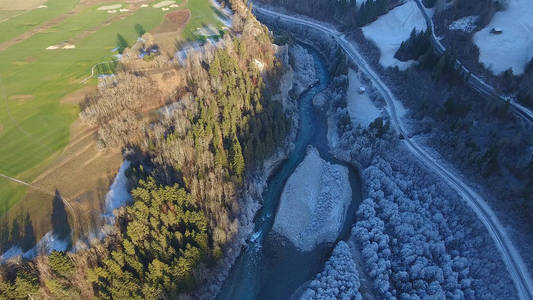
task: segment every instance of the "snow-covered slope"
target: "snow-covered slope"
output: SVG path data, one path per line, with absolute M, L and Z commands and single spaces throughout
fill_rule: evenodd
M 306 157 L 287 181 L 280 199 L 280 203 L 273 227 L 274 231 L 286 237 L 299 249 L 305 251 L 311 251 L 318 243 L 335 241 L 341 229 L 347 208 L 351 200 L 351 189 L 348 177 L 348 169 L 343 166 L 330 164 L 322 159 L 315 148 L 310 147 Z
M 373 121 L 380 116 L 381 112 L 372 102 L 367 91 L 360 93 L 360 87 L 364 87 L 359 78 L 357 73 L 351 69 L 349 71 L 349 85 L 347 93 L 347 107 L 352 123 L 366 127 Z
M 424 17 L 414 1 L 407 1 L 406 3 L 393 9 L 386 14 L 378 18 L 377 20 L 362 28 L 363 33 L 366 38 L 375 42 L 381 53 L 380 64 L 385 67 L 397 67 L 402 70 L 407 69 L 414 61 L 402 62 L 393 57 L 399 48 L 402 42 L 408 39 L 413 28 L 422 31 L 426 29 L 426 23 Z
M 403 142 L 407 149 L 421 162 L 442 179 L 464 199 L 468 205 L 484 225 L 500 253 L 516 286 L 521 299 L 533 299 L 533 285 L 527 269 L 520 255 L 515 248 L 503 227 L 491 209 L 482 198 L 458 177 L 428 154 L 413 139 L 405 138 Z M 397 101 L 392 93 L 363 58 L 354 45 L 336 30 L 329 25 L 296 16 L 291 16 L 281 13 L 261 8 L 256 5 L 254 8 L 257 13 L 279 18 L 289 22 L 314 28 L 334 37 L 337 43 L 344 49 L 346 53 L 369 77 L 385 98 L 393 127 L 404 136 L 408 138 L 403 129 L 403 125 L 398 115 Z
M 533 2 L 530 0 L 509 0 L 507 7 L 504 11 L 497 12 L 489 24 L 483 29 L 474 35 L 474 42 L 479 47 L 480 53 L 479 59 L 481 63 L 491 70 L 494 74 L 499 74 L 510 68 L 512 68 L 514 74 L 523 74 L 526 65 L 533 56 Z M 492 28 L 499 28 L 504 31 L 500 34 L 491 34 Z
M 129 167 L 131 163 L 126 159 L 122 164 L 113 182 L 107 195 L 106 194 L 104 216 L 110 217 L 109 221 L 113 222 L 114 218 L 113 210 L 114 210 L 123 206 L 132 199 L 127 189 L 127 178 L 125 172 Z

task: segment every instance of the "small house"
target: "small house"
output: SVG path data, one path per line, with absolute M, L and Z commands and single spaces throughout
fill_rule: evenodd
M 493 34 L 502 34 L 503 32 L 502 28 L 498 27 L 495 27 L 491 29 L 490 33 Z

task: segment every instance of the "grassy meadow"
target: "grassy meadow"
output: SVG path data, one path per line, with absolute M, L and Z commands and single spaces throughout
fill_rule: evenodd
M 14 10 L 0 10 L 0 22 L 7 21 L 7 19 L 22 13 L 24 11 Z
M 183 38 L 188 41 L 192 41 L 205 38 L 204 37 L 198 36 L 196 32 L 198 28 L 204 27 L 205 25 L 210 24 L 214 25 L 219 28 L 223 26 L 222 22 L 218 19 L 216 14 L 215 9 L 208 0 L 197 1 L 193 0 L 189 0 L 187 3 L 187 6 L 191 13 L 191 16 L 183 31 Z
M 79 0 L 49 0 L 43 4 L 49 7 L 45 8 L 37 8 L 20 13 L 20 11 L 0 10 L 0 20 L 7 18 L 9 18 L 7 21 L 0 23 L 0 27 L 2 34 L 0 34 L 0 43 L 2 43 L 20 35 L 27 31 L 32 29 L 41 24 L 51 20 L 73 9 L 78 4 Z M 7 3 L 3 6 L 8 6 L 8 1 L 2 1 Z M 18 1 L 26 1 L 24 0 L 15 0 Z
M 165 11 L 151 6 L 159 1 L 146 1 L 150 6 L 141 9 L 138 5 L 129 11 L 111 14 L 104 10 L 97 10 L 102 5 L 123 4 L 123 8 L 131 8 L 128 4 L 120 2 L 107 2 L 84 7 L 75 0 L 50 0 L 44 3 L 49 7 L 30 10 L 0 23 L 0 45 L 44 24 L 49 24 L 21 40 L 0 51 L 0 173 L 26 181 L 31 182 L 53 164 L 55 160 L 69 143 L 71 124 L 76 120 L 79 109 L 76 104 L 61 102 L 65 96 L 84 87 L 80 82 L 90 74 L 91 67 L 99 62 L 108 61 L 112 58 L 118 34 L 122 35 L 131 45 L 138 38 L 134 26 L 140 23 L 148 32 L 162 23 L 165 14 L 174 10 L 184 9 L 184 0 L 178 1 L 179 7 Z M 191 13 L 191 17 L 181 35 L 184 40 L 195 38 L 195 31 L 206 24 L 212 24 L 218 27 L 222 25 L 208 0 L 189 0 L 186 4 Z M 0 178 L 0 216 L 4 214 L 19 201 L 31 195 L 25 186 Z M 61 47 L 66 44 L 76 45 L 74 49 L 45 50 L 51 46 Z M 93 79 L 88 84 L 95 84 L 97 80 Z M 75 13 L 64 14 L 70 10 Z

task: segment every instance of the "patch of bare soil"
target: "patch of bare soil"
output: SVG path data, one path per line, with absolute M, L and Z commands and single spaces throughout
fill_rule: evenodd
M 94 85 L 88 85 L 72 93 L 67 95 L 62 99 L 61 98 L 61 103 L 72 104 L 79 104 L 83 102 L 86 98 L 87 96 L 91 96 L 97 92 L 97 87 Z
M 170 97 L 174 93 L 177 86 L 184 86 L 185 82 L 183 78 L 179 72 L 173 69 L 172 69 L 152 74 L 150 74 L 151 79 L 157 84 L 158 88 L 164 96 L 166 98 Z
M 184 10 L 176 11 L 166 14 L 164 18 L 174 24 L 176 24 L 180 26 L 184 26 L 188 21 L 190 17 L 190 11 L 188 9 Z
M 179 37 L 179 34 L 183 29 L 187 23 L 190 17 L 190 11 L 187 9 L 183 10 L 175 11 L 169 13 L 165 15 L 163 22 L 158 26 L 150 31 L 154 39 L 154 41 L 160 48 L 161 52 L 166 54 L 170 56 L 174 54 L 176 50 L 176 42 Z
M 21 95 L 17 95 L 9 96 L 8 100 L 25 101 L 30 100 L 34 98 L 34 96 L 30 94 L 23 94 Z
M 158 34 L 171 33 L 175 33 L 179 32 L 179 30 L 183 28 L 188 21 L 190 17 L 190 11 L 188 9 L 184 10 L 176 11 L 166 14 L 162 24 L 161 24 L 150 31 L 151 34 L 156 38 Z
M 12 0 L 0 0 L 0 10 L 30 10 L 38 7 L 43 4 L 46 0 L 20 0 L 16 1 Z
M 25 61 L 25 62 L 29 64 L 32 63 L 36 62 L 37 59 L 33 56 L 30 56 L 26 58 Z

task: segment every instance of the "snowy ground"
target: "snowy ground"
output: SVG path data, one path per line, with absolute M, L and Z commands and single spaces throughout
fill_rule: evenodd
M 365 165 L 376 162 L 381 172 L 375 169 L 368 171 L 372 178 L 366 180 L 374 190 L 377 201 L 369 201 L 369 211 L 359 209 L 361 219 L 368 219 L 367 225 L 368 235 L 360 230 L 359 240 L 368 241 L 366 252 L 362 252 L 371 271 L 369 275 L 374 278 L 375 286 L 384 299 L 396 294 L 395 298 L 434 299 L 456 298 L 487 299 L 515 299 L 519 298 L 500 258 L 496 253 L 500 249 L 509 265 L 521 260 L 506 248 L 510 245 L 505 239 L 501 247 L 501 230 L 497 223 L 487 219 L 484 213 L 473 212 L 464 206 L 455 191 L 468 194 L 463 198 L 471 206 L 479 205 L 478 197 L 470 191 L 468 186 L 459 180 L 455 180 L 446 169 L 435 163 L 414 142 L 405 143 L 409 148 L 397 147 L 381 139 L 373 139 L 358 142 L 362 132 L 357 132 L 351 137 L 343 137 L 341 148 L 350 149 L 349 153 L 339 153 L 339 158 L 358 161 L 365 170 Z M 359 65 L 381 88 L 391 110 L 395 125 L 399 123 L 391 93 L 354 48 L 344 37 L 340 36 L 336 40 Z M 334 35 L 335 31 L 319 23 L 262 9 L 262 13 L 300 24 L 306 25 Z M 396 198 L 408 199 L 401 202 L 402 218 L 398 219 L 396 214 L 391 214 L 389 208 L 395 209 L 395 204 L 390 205 L 391 200 L 400 200 Z M 388 226 L 385 230 L 390 232 L 391 236 L 396 235 L 408 239 L 407 241 L 386 237 L 382 239 L 376 231 L 384 230 L 384 224 L 393 224 L 395 228 Z M 413 168 L 418 165 L 409 153 L 413 154 L 437 174 L 429 173 L 427 168 Z M 513 267 L 512 277 L 516 283 L 524 279 L 520 271 Z M 499 239 L 498 250 L 486 234 L 488 229 L 492 236 Z M 454 181 L 453 190 L 441 181 L 444 179 Z M 440 265 L 442 272 L 432 266 L 424 267 L 428 263 Z M 398 143 L 397 136 L 391 134 L 390 141 Z M 521 291 L 520 298 L 528 299 L 528 294 Z M 441 274 L 446 278 L 444 288 L 441 284 Z M 398 272 L 398 267 L 404 263 L 405 271 Z M 382 243 L 391 243 L 392 248 L 382 247 Z M 370 207 L 371 202 L 378 203 L 378 209 Z M 382 253 L 381 258 L 372 254 L 377 251 Z M 445 243 L 439 242 L 440 237 L 445 237 Z M 374 157 L 378 152 L 385 157 Z M 426 225 L 435 228 L 427 231 Z M 396 274 L 391 278 L 385 278 L 391 274 Z M 387 180 L 392 175 L 395 180 Z M 404 195 L 398 194 L 399 188 Z M 408 219 L 415 222 L 403 222 Z M 401 250 L 399 245 L 406 245 Z M 446 251 L 441 251 L 443 245 Z M 414 251 L 416 255 L 410 255 Z
M 480 54 L 479 58 L 480 62 L 494 73 L 499 74 L 512 67 L 514 75 L 522 74 L 526 65 L 533 56 L 533 3 L 529 0 L 509 0 L 507 9 L 496 13 L 490 23 L 483 29 L 474 35 L 474 41 L 480 50 Z M 503 34 L 491 34 L 490 31 L 497 27 L 502 28 Z
M 381 110 L 376 107 L 372 102 L 369 96 L 369 90 L 367 87 L 365 92 L 361 94 L 359 88 L 364 86 L 361 82 L 357 73 L 351 69 L 349 71 L 349 85 L 347 93 L 347 106 L 348 112 L 353 124 L 360 125 L 365 128 L 381 114 Z
M 223 40 L 219 40 L 217 41 L 213 39 L 209 38 L 207 38 L 204 45 L 200 45 L 200 44 L 196 42 L 188 43 L 181 47 L 175 54 L 175 58 L 183 65 L 186 63 L 188 56 L 194 53 L 204 53 L 207 46 L 208 45 L 212 46 L 216 48 L 223 43 Z
M 322 299 L 353 299 L 358 300 L 362 299 L 359 289 L 360 285 L 358 272 L 349 247 L 344 241 L 340 241 L 335 248 L 331 256 L 325 265 L 323 272 L 317 274 L 316 278 L 309 283 L 307 289 L 303 293 L 300 300 Z
M 125 173 L 131 164 L 129 160 L 125 160 L 122 164 L 113 182 L 107 195 L 106 194 L 104 216 L 109 217 L 109 221 L 114 221 L 115 216 L 113 212 L 114 210 L 123 206 L 127 204 L 127 202 L 131 200 L 131 196 L 128 191 L 127 186 L 127 178 Z
M 447 27 L 451 30 L 458 30 L 466 32 L 473 32 L 476 28 L 476 23 L 478 19 L 478 16 L 469 16 L 456 20 Z
M 299 250 L 310 251 L 316 245 L 323 242 L 334 242 L 341 229 L 347 208 L 351 200 L 351 189 L 348 177 L 348 169 L 343 166 L 330 164 L 322 159 L 316 149 L 311 147 L 308 151 L 307 155 L 288 180 L 281 196 L 279 209 L 274 223 L 273 230 L 289 239 Z
M 219 34 L 218 30 L 214 25 L 210 24 L 207 25 L 196 29 L 195 34 L 200 36 L 207 37 L 212 36 L 216 36 Z
M 122 4 L 114 4 L 116 5 L 112 5 L 102 6 L 97 9 L 99 10 L 113 10 L 118 9 L 122 7 Z
M 21 256 L 26 259 L 33 259 L 38 255 L 42 253 L 49 253 L 54 250 L 59 251 L 66 251 L 70 243 L 70 240 L 63 240 L 58 238 L 51 231 L 46 233 L 34 247 L 25 252 L 18 246 L 14 246 L 12 247 L 0 256 L 0 263 L 3 263 L 8 260 L 14 258 Z
M 400 70 L 404 70 L 411 66 L 413 61 L 402 62 L 393 57 L 399 48 L 402 42 L 408 39 L 413 28 L 422 31 L 426 29 L 425 19 L 414 1 L 407 1 L 406 3 L 395 8 L 368 25 L 362 28 L 364 36 L 375 43 L 379 49 L 381 54 L 380 60 L 380 64 L 385 67 L 393 67 L 397 66 Z
M 162 1 L 152 6 L 155 8 L 162 8 L 170 5 L 175 3 L 175 1 L 169 0 L 164 0 L 166 1 Z
M 219 10 L 225 17 L 223 17 L 217 14 L 217 17 L 226 27 L 231 28 L 232 26 L 232 12 L 229 8 L 225 7 L 222 7 L 218 1 L 219 0 L 211 0 L 211 2 L 212 6 Z

